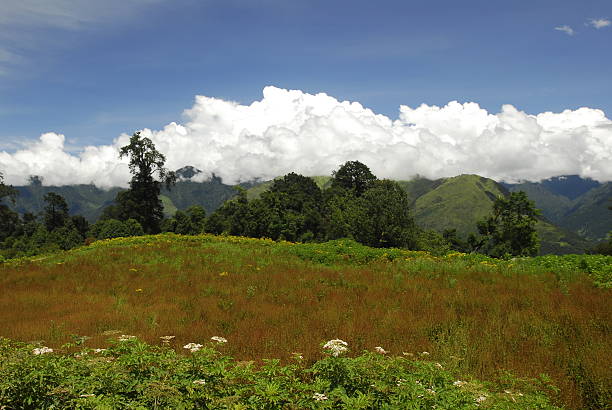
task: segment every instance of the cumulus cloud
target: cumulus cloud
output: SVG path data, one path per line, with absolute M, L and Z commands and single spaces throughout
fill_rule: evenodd
M 609 19 L 602 18 L 600 19 L 590 19 L 589 23 L 587 24 L 597 29 L 600 29 L 611 25 L 612 23 Z
M 567 25 L 561 25 L 563 26 L 558 26 L 553 29 L 564 32 L 572 37 L 575 33 L 574 29 Z
M 601 110 L 588 108 L 531 115 L 505 104 L 499 113 L 491 114 L 476 103 L 451 102 L 443 107 L 424 105 L 414 108 L 402 105 L 397 120 L 378 114 L 356 102 L 340 101 L 323 93 L 314 95 L 300 91 L 266 87 L 263 91 L 263 98 L 249 105 L 198 95 L 192 108 L 185 111 L 185 121 L 181 124 L 172 122 L 160 130 L 141 130 L 167 158 L 167 167 L 174 170 L 189 164 L 203 171 L 195 178 L 206 179 L 214 173 L 228 183 L 258 179 L 270 179 L 293 171 L 306 175 L 327 175 L 347 160 L 363 161 L 381 178 L 408 179 L 418 174 L 430 178 L 436 178 L 471 173 L 505 181 L 536 180 L 564 174 L 577 174 L 603 181 L 612 180 L 612 122 Z M 130 176 L 125 160 L 118 160 L 118 149 L 129 141 L 125 133 L 108 145 L 87 147 L 79 154 L 67 153 L 64 135 L 46 133 L 36 142 L 14 153 L 0 152 L 0 169 L 10 184 L 23 184 L 29 175 L 42 175 L 46 184 L 56 185 L 93 182 L 100 187 L 126 186 Z

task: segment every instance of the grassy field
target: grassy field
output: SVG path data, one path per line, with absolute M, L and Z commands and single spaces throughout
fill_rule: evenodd
M 133 335 L 153 345 L 160 345 L 160 336 L 173 335 L 170 346 L 179 349 L 188 342 L 204 343 L 217 334 L 229 340 L 219 349 L 236 360 L 261 362 L 264 358 L 277 358 L 288 364 L 294 352 L 300 352 L 309 365 L 324 357 L 320 342 L 338 338 L 348 342 L 353 356 L 382 345 L 389 357 L 416 357 L 428 351 L 427 359 L 441 364 L 453 377 L 491 381 L 490 389 L 502 389 L 507 380 L 535 379 L 557 387 L 545 390 L 554 404 L 570 408 L 604 408 L 612 401 L 612 311 L 610 293 L 612 258 L 599 256 L 556 256 L 498 261 L 481 256 L 458 254 L 436 257 L 420 252 L 367 248 L 350 241 L 336 241 L 324 244 L 297 244 L 231 237 L 161 235 L 101 241 L 69 252 L 0 263 L 0 336 L 17 341 L 40 343 L 58 349 L 75 335 L 88 336 L 87 346 L 106 347 L 112 331 Z

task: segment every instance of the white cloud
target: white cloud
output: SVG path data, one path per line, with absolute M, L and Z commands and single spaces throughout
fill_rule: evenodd
M 307 175 L 327 175 L 347 160 L 359 160 L 365 163 L 380 177 L 407 179 L 417 174 L 434 178 L 473 173 L 499 180 L 537 180 L 563 174 L 577 174 L 603 181 L 612 180 L 612 122 L 601 110 L 586 108 L 530 115 L 504 104 L 500 113 L 491 114 L 475 103 L 450 102 L 444 107 L 422 105 L 415 108 L 401 106 L 396 120 L 375 113 L 356 102 L 340 101 L 325 94 L 308 94 L 301 91 L 266 87 L 261 100 L 245 105 L 210 97 L 197 96 L 194 106 L 186 111 L 184 124 L 170 123 L 161 130 L 143 130 L 143 135 L 151 138 L 158 149 L 167 156 L 167 168 L 174 169 L 190 164 L 204 171 L 202 179 L 216 173 L 227 183 L 256 179 L 269 179 L 293 171 Z M 118 149 L 127 143 L 129 135 L 120 135 L 111 145 L 86 147 L 80 155 L 67 152 L 62 134 L 46 133 L 35 143 L 14 153 L 0 152 L 0 169 L 10 184 L 23 184 L 29 175 L 42 175 L 48 185 L 94 182 L 103 187 L 126 185 L 130 176 L 125 162 L 118 159 Z
M 564 32 L 572 37 L 575 33 L 574 29 L 567 25 L 562 25 L 564 26 L 558 26 L 553 29 Z
M 603 18 L 599 19 L 590 19 L 590 20 L 588 24 L 597 29 L 600 29 L 611 25 L 612 23 L 609 19 Z

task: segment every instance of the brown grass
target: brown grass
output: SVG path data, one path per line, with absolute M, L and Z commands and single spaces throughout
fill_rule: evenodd
M 476 269 L 457 273 L 443 267 L 414 271 L 409 262 L 327 267 L 306 262 L 293 257 L 276 258 L 269 247 L 233 244 L 180 245 L 163 243 L 124 248 L 93 250 L 83 256 L 68 257 L 64 263 L 56 264 L 55 259 L 15 266 L 0 266 L 0 336 L 23 341 L 44 340 L 48 345 L 59 346 L 73 334 L 92 336 L 89 346 L 98 347 L 107 343 L 103 331 L 116 329 L 159 345 L 159 336 L 174 335 L 177 348 L 188 342 L 205 342 L 215 335 L 226 337 L 230 342 L 221 349 L 241 360 L 289 357 L 292 352 L 300 352 L 310 359 L 320 358 L 320 342 L 334 338 L 347 340 L 353 353 L 379 345 L 395 355 L 428 351 L 432 359 L 445 363 L 460 375 L 495 380 L 508 371 L 519 377 L 536 377 L 545 372 L 561 390 L 559 402 L 572 408 L 586 407 L 593 396 L 611 394 L 612 313 L 609 290 L 594 288 L 585 276 L 561 287 L 555 274 L 502 273 Z

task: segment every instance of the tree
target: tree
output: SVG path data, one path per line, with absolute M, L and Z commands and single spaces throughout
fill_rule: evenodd
M 354 233 L 355 239 L 359 242 L 372 247 L 401 247 L 415 249 L 417 244 L 416 227 L 409 209 L 410 202 L 406 192 L 397 182 L 385 179 L 372 182 L 370 186 L 359 199 L 362 203 L 365 217 L 355 221 L 357 228 Z
M 158 233 L 160 229 L 160 223 L 163 219 L 163 205 L 159 197 L 162 182 L 168 188 L 176 182 L 176 174 L 164 168 L 165 156 L 156 150 L 155 146 L 149 138 L 143 137 L 136 131 L 130 139 L 130 143 L 120 149 L 120 158 L 129 157 L 129 166 L 132 177 L 129 190 L 120 192 L 116 199 L 119 217 L 123 220 L 132 218 L 138 221 L 146 233 Z M 156 173 L 158 178 L 154 178 Z
M 539 250 L 539 241 L 535 226 L 540 212 L 528 198 L 525 192 L 511 192 L 508 197 L 498 197 L 493 205 L 492 214 L 484 220 L 477 222 L 478 231 L 482 235 L 481 250 L 493 257 L 520 256 L 536 256 Z
M 65 226 L 67 221 L 69 220 L 69 215 L 68 206 L 64 198 L 60 195 L 53 192 L 49 192 L 43 197 L 45 204 L 43 218 L 46 229 L 50 232 L 58 228 Z
M 195 235 L 200 234 L 203 232 L 206 219 L 206 212 L 204 208 L 198 205 L 194 205 L 185 210 L 186 211 L 177 210 L 174 217 L 164 220 L 162 227 L 162 231 L 167 232 L 172 232 L 185 235 Z
M 341 188 L 352 192 L 357 197 L 361 196 L 371 185 L 377 178 L 366 165 L 358 161 L 348 161 L 337 170 L 332 173 L 332 180 L 331 184 L 332 188 Z
M 12 211 L 4 201 L 6 199 L 14 204 L 18 191 L 11 186 L 4 185 L 4 178 L 2 173 L 0 173 L 0 242 L 5 240 L 9 236 L 16 230 L 19 223 L 18 214 Z

